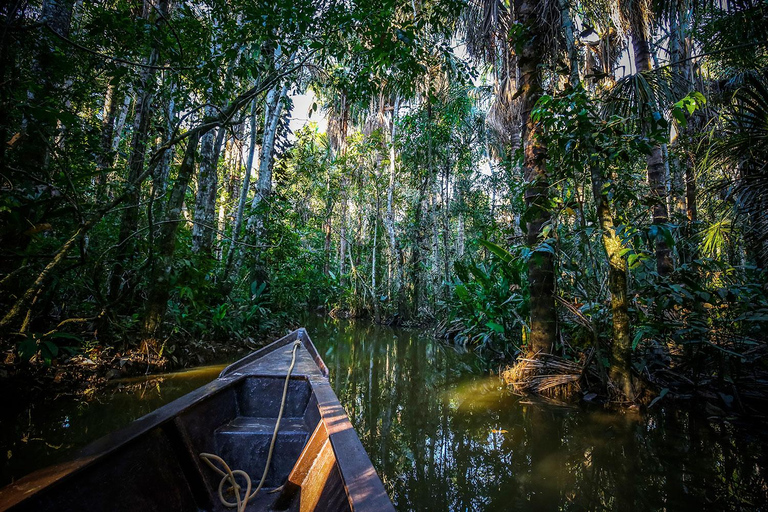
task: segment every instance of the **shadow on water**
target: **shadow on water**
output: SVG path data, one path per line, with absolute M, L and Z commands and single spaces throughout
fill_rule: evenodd
M 332 383 L 398 510 L 755 510 L 768 506 L 768 485 L 764 475 L 767 464 L 760 433 L 670 407 L 646 415 L 613 413 L 581 407 L 566 407 L 516 396 L 501 387 L 497 379 L 483 372 L 483 362 L 471 353 L 460 353 L 415 330 L 394 329 L 362 323 L 310 318 L 307 329 L 330 370 Z M 11 453 L 2 466 L 2 483 L 68 456 L 72 451 L 216 377 L 220 366 L 142 379 L 132 379 L 100 392 L 90 402 L 63 401 L 26 411 L 27 416 L 0 426 L 1 447 Z
M 198 368 L 175 373 L 115 380 L 108 386 L 84 397 L 62 396 L 42 404 L 30 404 L 16 417 L 0 415 L 0 486 L 4 486 L 13 480 L 35 470 L 67 459 L 80 448 L 173 400 L 215 379 L 225 365 Z

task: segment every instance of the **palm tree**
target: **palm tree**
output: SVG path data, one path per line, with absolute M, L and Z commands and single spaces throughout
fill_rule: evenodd
M 518 141 L 523 153 L 522 172 L 526 185 L 525 191 L 527 243 L 534 250 L 528 268 L 531 319 L 528 349 L 530 353 L 549 352 L 555 343 L 557 334 L 557 313 L 555 304 L 555 256 L 550 245 L 541 241 L 544 228 L 550 221 L 549 204 L 549 179 L 546 163 L 546 149 L 539 139 L 539 128 L 530 115 L 543 90 L 543 69 L 556 53 L 560 26 L 559 4 L 545 0 L 515 0 L 509 8 L 497 0 L 486 0 L 472 3 L 465 14 L 463 25 L 470 55 L 495 67 L 497 80 L 497 103 L 490 117 L 500 119 L 510 134 L 506 139 L 512 142 Z
M 663 107 L 654 93 L 654 84 L 665 84 L 658 71 L 653 71 L 650 38 L 653 17 L 650 0 L 619 0 L 619 11 L 630 34 L 636 71 L 630 80 L 637 93 L 644 132 L 652 131 L 651 120 L 654 115 L 660 115 Z M 666 178 L 667 160 L 663 146 L 656 143 L 647 156 L 647 179 L 652 201 L 652 223 L 662 229 L 669 221 Z M 663 236 L 657 236 L 655 244 L 655 252 L 657 272 L 662 276 L 667 275 L 674 270 L 671 249 Z

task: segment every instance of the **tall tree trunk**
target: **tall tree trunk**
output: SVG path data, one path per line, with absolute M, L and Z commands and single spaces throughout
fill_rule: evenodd
M 380 215 L 380 204 L 379 195 L 377 191 L 376 196 L 376 208 L 373 225 L 374 230 L 373 237 L 372 257 L 371 266 L 371 297 L 375 323 L 376 322 L 380 322 L 380 312 L 377 288 L 377 260 L 378 238 L 378 227 Z
M 138 228 L 139 216 L 139 207 L 142 183 L 136 183 L 129 192 L 126 202 L 127 206 L 123 212 L 118 237 L 118 243 L 115 255 L 116 261 L 110 281 L 109 292 L 110 301 L 115 302 L 124 288 L 130 289 L 133 279 L 125 274 L 125 264 L 131 261 L 135 255 L 135 236 Z M 130 155 L 128 165 L 128 175 L 126 180 L 130 183 L 134 183 L 144 170 L 147 143 L 151 114 L 151 105 L 154 93 L 155 70 L 151 68 L 144 68 L 141 73 L 140 83 L 137 96 Z M 161 0 L 157 9 L 163 16 L 156 16 L 154 9 L 148 19 L 153 20 L 158 24 L 162 22 L 167 12 L 169 0 Z M 154 45 L 146 62 L 147 66 L 155 66 L 159 57 L 159 49 Z
M 323 228 L 324 236 L 324 275 L 330 275 L 331 257 L 332 227 L 333 207 L 333 196 L 331 192 L 331 170 L 329 166 L 327 170 L 325 192 L 325 202 Z
M 456 253 L 457 258 L 462 258 L 464 254 L 465 248 L 465 222 L 464 213 L 460 212 L 458 216 L 457 223 Z
M 682 2 L 674 16 L 670 28 L 670 58 L 672 62 L 672 72 L 691 90 L 696 90 L 695 75 L 692 67 L 690 29 L 691 15 L 689 2 Z M 697 219 L 695 166 L 693 159 L 686 155 L 678 160 L 678 173 L 681 186 L 683 213 L 686 219 L 682 230 L 684 239 L 690 240 L 694 232 Z M 688 263 L 694 259 L 694 252 L 690 244 L 683 244 L 680 254 L 681 262 Z M 678 127 L 681 131 L 679 137 L 683 137 L 697 127 L 698 123 L 690 123 L 685 127 Z
M 48 111 L 50 115 L 40 115 L 34 110 L 30 111 L 28 118 L 26 113 L 22 119 L 21 130 L 25 136 L 20 145 L 20 161 L 37 173 L 47 168 L 50 157 L 50 148 L 54 145 L 60 120 L 51 114 L 62 107 L 61 103 L 53 103 L 53 99 L 62 98 L 61 88 L 70 80 L 52 62 L 51 58 L 58 50 L 59 40 L 50 34 L 45 33 L 41 44 L 31 63 L 32 72 L 40 77 L 41 87 L 27 90 L 27 103 L 40 107 L 40 112 Z M 71 29 L 74 0 L 43 0 L 41 21 L 56 33 L 64 37 L 69 37 Z M 10 2 L 8 10 L 13 9 Z M 68 100 L 64 100 L 66 109 Z M 0 75 L 6 75 L 3 71 Z
M 452 264 L 452 257 L 450 249 L 451 232 L 450 220 L 451 198 L 449 193 L 450 181 L 450 173 L 451 167 L 450 160 L 448 160 L 445 170 L 441 192 L 443 200 L 443 212 L 442 217 L 443 231 L 442 235 L 443 239 L 443 273 L 441 277 L 443 290 L 444 295 L 446 291 L 445 287 L 450 280 L 450 271 Z
M 388 233 L 389 248 L 388 255 L 388 276 L 389 288 L 388 292 L 390 304 L 394 297 L 395 301 L 400 293 L 400 285 L 398 263 L 399 257 L 395 229 L 394 194 L 396 182 L 396 152 L 395 148 L 396 132 L 396 126 L 400 103 L 400 97 L 396 96 L 394 102 L 390 126 L 389 167 L 390 172 L 387 193 L 386 228 Z
M 157 196 L 163 196 L 166 191 L 172 162 L 174 153 L 174 148 L 166 150 L 160 163 L 159 170 L 156 174 L 155 181 L 155 191 Z M 172 90 L 172 94 L 168 104 L 167 112 L 166 129 L 169 136 L 173 133 L 176 125 L 176 119 L 177 115 L 176 110 L 174 96 L 175 86 Z
M 621 253 L 623 246 L 620 238 L 616 232 L 613 217 L 608 199 L 603 186 L 604 181 L 598 168 L 593 167 L 591 172 L 593 195 L 597 211 L 598 220 L 601 230 L 602 243 L 609 263 L 609 288 L 611 296 L 612 328 L 611 357 L 610 378 L 627 399 L 633 400 L 636 394 L 633 384 L 631 358 L 632 349 L 631 344 L 630 323 L 628 309 L 629 304 L 627 280 L 628 270 L 627 263 Z
M 414 224 L 413 245 L 411 254 L 410 273 L 410 284 L 412 288 L 411 306 L 411 310 L 410 314 L 412 318 L 418 317 L 421 304 L 421 297 L 423 293 L 421 280 L 422 272 L 422 258 L 423 232 L 422 234 L 423 213 L 426 209 L 425 205 L 429 183 L 429 177 L 427 176 L 419 188 L 419 194 L 416 205 L 416 210 L 414 216 Z
M 432 233 L 431 252 L 430 278 L 432 287 L 432 312 L 436 312 L 436 302 L 442 298 L 442 289 L 440 281 L 441 271 L 439 234 L 440 228 L 440 216 L 438 211 L 440 198 L 440 180 L 437 171 L 432 177 L 432 190 L 430 196 L 430 224 Z
M 251 205 L 252 213 L 248 223 L 248 230 L 254 234 L 255 243 L 260 243 L 263 237 L 265 214 L 261 205 L 271 194 L 272 188 L 272 169 L 277 128 L 279 120 L 282 114 L 283 99 L 287 93 L 288 85 L 281 86 L 277 85 L 267 94 L 264 133 L 260 157 L 259 171 L 255 195 Z
M 667 203 L 666 172 L 666 161 L 662 146 L 656 143 L 647 157 L 647 178 L 653 202 L 652 211 L 652 221 L 654 225 L 660 226 L 668 223 L 669 217 Z M 650 47 L 643 23 L 634 19 L 631 31 L 634 58 L 637 72 L 641 73 L 651 71 L 651 60 Z M 655 251 L 657 271 L 662 276 L 667 275 L 674 270 L 671 251 L 663 236 L 658 236 L 655 243 Z
M 111 301 L 115 301 L 124 287 L 130 288 L 132 279 L 124 273 L 126 264 L 134 259 L 136 243 L 135 236 L 138 228 L 139 216 L 139 206 L 141 194 L 141 183 L 137 183 L 130 191 L 127 200 L 127 205 L 123 212 L 119 229 L 117 250 L 115 252 L 115 262 L 109 288 L 109 296 Z M 151 83 L 154 79 L 154 74 L 152 70 L 146 69 L 142 73 L 142 78 L 137 97 L 130 156 L 128 164 L 128 182 L 134 182 L 144 169 L 147 142 L 151 113 L 152 87 Z M 149 65 L 154 65 L 158 53 L 154 49 L 151 56 L 147 61 Z
M 43 0 L 42 20 L 52 29 L 59 34 L 67 38 L 70 34 L 72 17 L 73 14 L 74 0 Z
M 202 254 L 208 257 L 212 255 L 213 242 L 215 233 L 215 216 L 218 185 L 218 153 L 216 145 L 221 139 L 212 129 L 201 138 L 200 147 L 200 162 L 198 176 L 198 188 L 196 198 L 194 217 L 194 223 L 192 229 L 192 252 Z M 214 108 L 206 108 L 206 117 L 214 114 Z M 221 134 L 225 133 L 225 128 L 221 127 L 217 132 Z
M 526 185 L 525 200 L 528 211 L 527 242 L 534 252 L 529 260 L 528 271 L 530 298 L 531 330 L 528 345 L 528 353 L 549 352 L 556 342 L 557 320 L 555 297 L 554 255 L 550 251 L 537 250 L 543 228 L 550 220 L 548 208 L 548 194 L 549 186 L 546 168 L 546 150 L 536 136 L 540 128 L 531 117 L 531 111 L 541 95 L 542 88 L 541 69 L 543 62 L 542 48 L 543 30 L 540 19 L 544 6 L 540 0 L 515 0 L 515 12 L 518 22 L 529 30 L 517 59 L 519 75 L 519 90 L 521 106 L 521 142 L 524 150 L 523 173 Z
M 339 231 L 340 235 L 339 250 L 339 278 L 341 286 L 345 286 L 346 282 L 345 274 L 346 272 L 345 259 L 348 243 L 348 209 L 350 180 L 347 174 L 346 150 L 347 142 L 346 144 L 349 114 L 349 106 L 345 92 L 342 95 L 342 103 L 338 145 L 337 152 L 337 159 L 341 161 L 343 166 L 340 190 L 341 199 L 340 202 L 340 226 Z
M 216 220 L 216 208 L 218 188 L 218 163 L 227 132 L 226 127 L 222 126 L 215 133 L 211 131 L 205 134 L 201 140 L 201 160 L 199 168 L 197 192 L 192 235 L 192 251 L 204 255 L 209 258 L 213 257 L 213 247 L 218 231 L 218 224 Z M 232 81 L 234 70 L 239 59 L 242 47 L 238 47 L 236 57 L 229 63 L 224 82 L 225 90 Z M 218 109 L 209 106 L 206 110 L 206 116 L 213 116 Z M 212 89 L 208 89 L 208 96 L 212 97 Z M 229 164 L 225 159 L 225 167 L 232 168 Z M 226 103 L 222 109 L 227 108 Z
M 180 168 L 165 209 L 166 217 L 161 225 L 156 242 L 157 249 L 155 260 L 151 268 L 149 282 L 149 292 L 144 315 L 144 332 L 147 337 L 155 337 L 162 324 L 162 320 L 166 312 L 168 299 L 170 295 L 170 284 L 178 227 L 182 220 L 181 214 L 187 189 L 195 168 L 195 160 L 201 134 L 196 133 L 188 139 L 187 146 Z
M 561 17 L 561 22 L 566 43 L 566 50 L 568 57 L 570 71 L 569 76 L 569 86 L 574 87 L 579 85 L 581 81 L 580 75 L 579 54 L 575 41 L 575 26 L 571 12 L 570 3 L 566 0 L 559 0 L 559 5 Z
M 122 134 L 129 108 L 133 99 L 132 91 L 130 88 L 125 94 L 123 102 L 119 108 L 119 112 L 115 124 L 113 138 L 111 144 L 111 150 L 113 157 L 110 164 L 114 165 L 117 153 L 122 136 Z
M 236 254 L 238 254 L 235 275 L 236 277 L 239 272 L 241 259 L 237 246 L 242 225 L 244 210 L 250 188 L 250 183 L 256 151 L 257 129 L 257 117 L 258 109 L 256 101 L 254 99 L 250 120 L 250 135 L 248 155 L 239 199 L 237 211 L 231 237 L 232 238 L 225 265 L 223 276 L 227 276 Z
M 100 151 L 97 157 L 97 170 L 99 173 L 95 178 L 97 198 L 104 198 L 108 179 L 105 170 L 112 166 L 112 153 L 111 149 L 115 123 L 118 110 L 117 93 L 117 87 L 109 84 L 105 97 L 102 115 L 100 146 Z
M 111 151 L 112 139 L 114 135 L 114 126 L 118 108 L 118 104 L 116 96 L 118 88 L 114 85 L 109 85 L 106 92 L 102 114 L 100 148 L 100 152 L 97 158 L 97 169 L 101 171 L 111 166 Z M 100 185 L 104 180 L 103 175 L 100 179 Z

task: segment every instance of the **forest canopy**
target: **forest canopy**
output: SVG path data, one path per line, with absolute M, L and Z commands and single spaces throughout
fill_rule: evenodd
M 437 335 L 457 344 L 477 348 L 508 363 L 521 360 L 507 375 L 515 384 L 538 392 L 588 375 L 612 398 L 636 400 L 646 391 L 709 387 L 762 397 L 768 315 L 768 3 L 761 1 L 418 0 L 265 2 L 249 0 L 13 0 L 0 6 L 0 338 L 8 365 L 49 364 L 76 354 L 137 349 L 180 365 L 218 343 L 238 345 L 310 311 L 435 329 Z M 556 381 L 535 378 L 545 368 L 559 368 Z

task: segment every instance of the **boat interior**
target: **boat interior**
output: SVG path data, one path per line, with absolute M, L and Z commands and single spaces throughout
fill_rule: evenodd
M 0 510 L 60 511 L 71 510 L 153 511 L 157 510 L 232 511 L 219 501 L 219 488 L 223 478 L 201 459 L 200 453 L 212 453 L 222 458 L 231 468 L 246 471 L 255 489 L 262 476 L 281 403 L 293 343 L 289 339 L 265 354 L 258 352 L 225 369 L 219 379 L 134 422 L 128 428 L 103 438 L 88 448 L 76 460 L 36 472 L 16 483 L 16 493 L 0 493 Z M 297 351 L 296 367 L 288 383 L 284 411 L 264 487 L 248 503 L 246 510 L 308 511 L 361 509 L 354 504 L 391 507 L 382 485 L 327 380 L 327 370 L 310 343 Z M 223 496 L 234 503 L 234 491 L 228 480 L 221 485 Z M 338 453 L 348 459 L 339 464 Z

